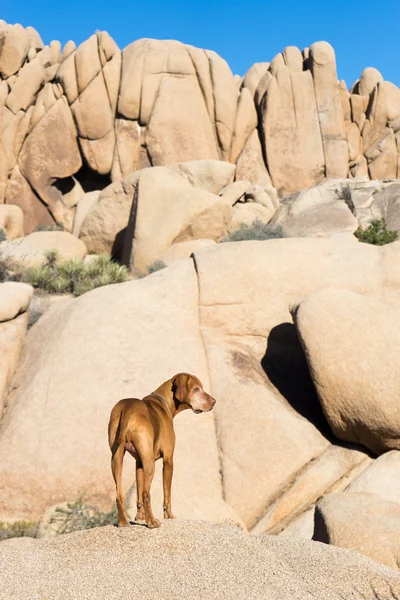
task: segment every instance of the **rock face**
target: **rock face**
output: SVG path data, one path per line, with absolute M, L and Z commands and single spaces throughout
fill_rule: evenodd
M 4 594 L 17 600 L 33 596 L 38 588 L 43 596 L 62 597 L 66 600 L 75 600 L 77 588 L 82 596 L 108 599 L 111 593 L 116 600 L 121 600 L 132 594 L 146 600 L 154 599 L 162 588 L 165 600 L 196 598 L 203 600 L 208 598 L 241 600 L 245 597 L 260 600 L 267 598 L 275 600 L 311 600 L 318 597 L 327 600 L 355 597 L 372 600 L 396 597 L 400 592 L 400 576 L 395 571 L 351 551 L 330 547 L 319 543 L 262 536 L 255 538 L 228 524 L 214 525 L 190 521 L 174 522 L 165 522 L 161 529 L 151 533 L 144 527 L 135 527 L 120 529 L 109 526 L 43 540 L 23 538 L 2 542 L 0 546 L 0 558 L 2 565 L 2 589 Z M 143 577 L 150 561 L 152 568 L 152 577 Z
M 324 418 L 289 311 L 290 305 L 329 285 L 346 288 L 381 301 L 399 303 L 400 281 L 397 265 L 399 248 L 397 243 L 382 248 L 354 243 L 349 254 L 349 246 L 325 238 L 226 243 L 195 250 L 193 259 L 183 260 L 142 280 L 101 288 L 52 309 L 28 332 L 20 366 L 14 378 L 0 432 L 0 517 L 38 519 L 47 507 L 65 501 L 74 501 L 83 489 L 88 501 L 110 506 L 115 494 L 109 466 L 109 451 L 105 432 L 110 409 L 120 397 L 143 396 L 179 370 L 195 372 L 217 400 L 216 409 L 209 415 L 182 414 L 176 420 L 177 448 L 175 457 L 176 473 L 173 492 L 180 515 L 208 519 L 235 518 L 256 532 L 281 532 L 317 502 L 318 498 L 334 488 L 341 492 L 371 461 L 360 449 L 332 447 L 333 436 Z M 133 468 L 125 467 L 125 491 L 132 485 Z M 41 429 L 41 445 L 30 433 L 34 424 Z M 158 480 L 154 492 L 156 499 L 160 484 Z
M 328 288 L 320 291 L 302 301 L 294 311 L 294 320 L 309 364 L 311 376 L 315 385 L 326 417 L 335 435 L 344 441 L 361 443 L 374 452 L 379 454 L 387 450 L 400 449 L 400 421 L 397 386 L 400 368 L 400 356 L 398 334 L 400 330 L 400 321 L 396 307 L 346 290 Z M 391 246 L 396 253 L 400 245 L 396 243 Z M 390 362 L 386 357 L 390 350 Z
M 36 266 L 42 264 L 45 259 L 45 251 L 56 250 L 61 261 L 65 261 L 69 259 L 82 259 L 86 256 L 87 252 L 85 244 L 70 233 L 62 231 L 39 231 L 22 238 L 11 241 L 1 242 L 0 247 L 3 257 L 15 262 L 21 263 L 26 267 Z
M 302 51 L 291 45 L 269 62 L 255 64 L 238 84 L 225 61 L 215 53 L 177 42 L 146 39 L 134 41 L 121 51 L 106 32 L 99 32 L 77 47 L 70 41 L 63 50 L 57 41 L 45 47 L 33 28 L 4 24 L 1 29 L 0 56 L 0 203 L 17 204 L 24 210 L 26 234 L 39 225 L 61 222 L 68 231 L 72 230 L 77 200 L 85 193 L 102 189 L 136 171 L 152 166 L 165 166 L 182 161 L 201 160 L 225 161 L 237 165 L 237 177 L 265 187 L 272 184 L 282 196 L 313 186 L 326 178 L 367 176 L 372 179 L 400 177 L 400 90 L 374 69 L 366 68 L 359 81 L 348 91 L 344 82 L 338 80 L 334 50 L 327 42 L 317 42 Z
M 315 519 L 314 540 L 341 547 L 355 550 L 360 553 L 394 569 L 398 569 L 400 564 L 400 552 L 397 533 L 400 523 L 400 504 L 386 500 L 374 494 L 352 493 L 328 494 L 319 502 L 316 508 Z

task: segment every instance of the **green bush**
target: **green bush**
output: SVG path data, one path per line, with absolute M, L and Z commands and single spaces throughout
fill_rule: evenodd
M 68 503 L 66 508 L 61 507 L 57 507 L 53 516 L 49 522 L 55 524 L 57 533 L 60 534 L 70 533 L 74 531 L 87 529 L 104 526 L 116 522 L 117 518 L 117 511 L 115 507 L 109 512 L 101 512 L 95 507 L 89 506 L 84 503 L 81 497 L 73 503 Z
M 167 266 L 162 260 L 158 259 L 156 261 L 149 266 L 147 270 L 149 272 L 146 274 L 151 274 L 155 272 L 163 269 Z
M 35 538 L 37 534 L 38 528 L 38 524 L 33 522 L 23 521 L 18 521 L 11 523 L 7 523 L 0 521 L 0 541 L 3 541 L 7 539 L 18 537 L 31 537 Z
M 7 240 L 7 236 L 5 230 L 2 228 L 0 228 L 0 242 L 2 242 Z
M 385 220 L 381 219 L 375 221 L 365 230 L 360 227 L 358 227 L 354 234 L 358 239 L 361 242 L 375 245 L 380 246 L 391 243 L 397 240 L 398 236 L 398 232 L 395 230 L 388 230 Z
M 91 290 L 102 286 L 124 282 L 130 279 L 128 270 L 125 267 L 114 262 L 108 256 L 99 256 L 86 266 L 81 260 L 72 259 L 59 265 L 59 256 L 58 252 L 54 250 L 50 250 L 45 255 L 45 260 L 43 264 L 39 266 L 30 268 L 27 272 L 26 279 L 33 287 L 50 293 L 59 294 L 69 293 L 78 296 Z
M 221 243 L 252 240 L 260 240 L 260 241 L 284 237 L 283 231 L 282 227 L 268 225 L 258 220 L 256 220 L 250 225 L 242 223 L 238 229 L 220 240 Z

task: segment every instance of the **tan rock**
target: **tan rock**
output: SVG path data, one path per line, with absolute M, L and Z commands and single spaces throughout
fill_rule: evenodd
M 381 74 L 378 70 L 373 67 L 368 67 L 364 69 L 360 79 L 358 86 L 358 91 L 360 95 L 364 95 L 366 96 L 370 94 L 378 83 L 383 83 L 383 78 Z
M 347 128 L 346 134 L 347 138 L 348 152 L 348 161 L 356 161 L 362 154 L 362 146 L 360 133 L 356 123 L 351 123 Z
M 282 227 L 286 237 L 308 237 L 313 236 L 328 237 L 338 233 L 348 232 L 352 233 L 357 229 L 358 221 L 344 201 L 340 197 L 340 184 L 333 181 L 328 181 L 309 189 L 292 195 L 281 201 L 281 205 L 272 221 L 274 225 Z
M 29 33 L 19 24 L 11 25 L 8 30 L 3 30 L 0 34 L 0 74 L 3 79 L 7 78 L 15 74 L 19 70 L 23 63 L 28 52 L 30 45 Z
M 7 240 L 12 240 L 16 238 L 23 237 L 24 233 L 24 217 L 23 212 L 20 207 L 16 206 L 17 205 L 0 204 L 0 228 L 4 230 L 7 236 Z
M 237 111 L 234 129 L 232 139 L 232 146 L 230 154 L 230 161 L 235 164 L 237 160 L 244 148 L 250 135 L 257 126 L 258 118 L 253 99 L 251 93 L 245 88 L 243 88 L 238 99 Z
M 2 359 L 0 365 L 0 419 L 3 413 L 4 405 L 8 390 L 17 365 L 18 358 L 20 354 L 26 331 L 28 324 L 28 316 L 26 312 L 8 321 L 0 323 L 0 350 Z M 5 293 L 2 289 L 2 283 L 0 289 L 0 294 Z M 0 304 L 2 303 L 0 298 Z
M 99 195 L 97 202 L 84 218 L 81 227 L 79 237 L 86 245 L 89 252 L 111 255 L 121 257 L 126 231 L 130 216 L 133 201 L 135 197 L 137 184 L 141 171 L 137 171 L 127 176 L 121 181 L 117 181 L 106 187 Z
M 326 175 L 327 179 L 343 178 L 347 177 L 349 162 L 349 151 L 347 142 L 344 140 L 337 140 L 325 139 L 323 142 L 324 152 L 326 164 Z
M 47 204 L 54 219 L 63 224 L 68 229 L 72 229 L 73 212 L 64 205 L 61 191 L 51 184 L 57 179 L 67 178 L 78 171 L 82 164 L 82 160 L 77 143 L 75 126 L 68 106 L 64 98 L 59 98 L 31 132 L 24 143 L 19 159 L 19 166 L 22 173 L 45 204 Z M 63 135 L 58 135 L 61 130 Z
M 388 81 L 382 82 L 382 86 L 385 91 L 386 103 L 387 114 L 389 120 L 393 120 L 397 118 L 400 114 L 400 89 L 395 85 Z
M 236 180 L 248 180 L 255 184 L 258 184 L 262 186 L 272 185 L 271 178 L 264 162 L 262 150 L 257 128 L 254 130 L 249 137 L 246 144 L 237 161 L 236 176 Z
M 328 288 L 311 295 L 300 303 L 293 313 L 295 323 L 325 415 L 335 435 L 345 441 L 361 443 L 377 454 L 393 449 L 400 449 L 400 422 L 397 407 L 397 373 L 400 366 L 400 354 L 397 350 L 397 337 L 400 325 L 398 313 L 395 307 L 347 290 Z M 391 348 L 391 361 L 386 360 L 387 348 Z M 400 244 L 396 243 L 393 251 L 395 256 Z
M 262 114 L 262 131 L 265 138 L 266 159 L 273 184 L 281 196 L 312 186 L 321 181 L 324 175 L 325 162 L 321 137 L 313 81 L 310 71 L 290 73 L 289 69 L 285 66 L 281 66 L 276 76 L 271 81 L 263 102 L 259 109 Z
M 267 224 L 270 222 L 271 218 L 270 212 L 266 208 L 261 205 L 253 203 L 238 203 L 233 209 L 233 214 L 231 222 L 228 229 L 229 234 L 239 230 L 244 225 L 250 227 L 256 222 Z
M 184 176 L 193 187 L 207 191 L 214 194 L 218 194 L 220 190 L 229 184 L 232 180 L 235 174 L 235 165 L 224 161 L 208 160 L 197 160 L 184 162 L 168 166 L 169 169 Z
M 97 203 L 100 195 L 100 190 L 90 192 L 86 193 L 79 201 L 75 213 L 74 223 L 72 233 L 79 238 L 82 225 L 86 217 L 93 208 Z
M 368 168 L 369 174 L 371 179 L 384 179 L 395 178 L 397 174 L 397 150 L 395 136 L 392 129 L 387 128 L 385 134 L 377 143 L 370 147 L 365 154 L 367 161 L 369 160 Z
M 85 244 L 70 233 L 62 231 L 41 231 L 32 233 L 24 238 L 17 239 L 13 241 L 2 243 L 1 248 L 4 257 L 28 267 L 39 265 L 45 260 L 45 252 L 51 250 L 57 250 L 59 254 L 59 259 L 61 262 L 71 259 L 82 259 L 86 256 L 87 252 Z
M 371 461 L 365 453 L 331 445 L 318 458 L 311 462 L 269 507 L 267 511 L 252 529 L 252 534 L 260 534 L 266 532 L 273 534 L 279 533 L 292 521 L 307 509 L 350 472 L 361 464 L 366 468 Z
M 142 398 L 177 371 L 196 372 L 206 389 L 210 389 L 206 360 L 200 334 L 198 318 L 198 286 L 192 261 L 183 261 L 141 280 L 97 289 L 43 316 L 29 334 L 13 391 L 9 399 L 10 407 L 3 423 L 0 441 L 2 460 L 0 467 L 1 515 L 37 519 L 49 505 L 78 497 L 82 489 L 88 490 L 86 502 L 109 506 L 115 495 L 115 487 L 108 466 L 110 455 L 106 433 L 109 413 L 115 401 L 128 395 Z M 233 513 L 223 502 L 213 413 L 197 416 L 188 412 L 176 418 L 175 485 L 173 489 L 187 513 L 205 518 L 219 510 L 222 516 L 229 517 Z M 42 426 L 42 443 L 38 446 L 36 438 L 28 433 L 37 420 Z M 133 472 L 126 467 L 124 480 L 125 492 L 132 483 Z M 18 441 L 22 436 L 25 441 L 23 447 Z M 150 358 L 146 349 L 152 349 Z
M 345 136 L 344 125 L 344 119 L 341 99 L 338 79 L 337 77 L 335 53 L 331 45 L 327 42 L 315 42 L 310 48 L 309 64 L 313 77 L 317 105 L 318 115 L 321 131 L 322 139 L 331 141 L 336 140 L 343 140 Z M 327 170 L 331 169 L 331 163 L 326 161 Z M 347 176 L 347 171 L 340 176 Z
M 220 197 L 200 189 L 193 188 L 186 179 L 167 168 L 153 168 L 144 170 L 140 174 L 135 202 L 135 223 L 131 218 L 125 237 L 123 260 L 130 268 L 145 270 L 164 253 L 167 248 L 174 243 L 196 239 L 207 238 L 218 240 L 226 233 L 232 214 L 232 207 Z
M 40 60 L 34 58 L 34 60 L 24 65 L 20 70 L 16 81 L 12 89 L 7 98 L 6 105 L 15 115 L 21 109 L 25 111 L 33 102 L 37 93 L 43 84 L 46 76 L 44 68 Z
M 374 560 L 397 570 L 400 562 L 400 555 L 397 532 L 400 521 L 400 507 L 398 503 L 389 502 L 373 494 L 349 493 L 326 495 L 317 505 L 315 515 L 315 526 L 313 539 L 344 548 L 352 549 Z
M 384 454 L 378 458 L 354 480 L 350 483 L 345 492 L 373 494 L 380 497 L 384 500 L 400 504 L 400 480 L 399 476 L 400 470 L 400 451 L 393 450 Z
M 352 114 L 352 120 L 358 127 L 361 132 L 363 124 L 363 122 L 365 119 L 365 114 L 361 95 L 351 94 L 350 99 Z
M 193 252 L 202 248 L 215 245 L 217 243 L 213 240 L 209 239 L 197 239 L 178 243 L 171 246 L 162 254 L 160 258 L 164 263 L 168 265 L 172 263 L 177 260 L 189 259 Z
M 15 371 L 27 328 L 28 320 L 28 314 L 24 313 L 6 322 L 0 323 L 0 351 L 2 358 L 0 365 L 0 418 L 1 418 L 8 389 Z M 5 284 L 0 284 L 0 295 L 5 293 L 1 287 Z M 0 305 L 2 301 L 0 298 Z
M 279 535 L 283 537 L 298 538 L 309 540 L 311 540 L 313 536 L 314 528 L 314 515 L 315 509 L 312 507 L 306 511 L 301 514 L 288 525 Z
M 23 217 L 24 233 L 19 236 L 30 234 L 38 225 L 54 225 L 54 221 L 49 212 L 32 189 L 21 173 L 17 164 L 13 170 L 7 184 L 5 200 L 7 204 L 19 206 L 23 212 Z
M 26 312 L 34 292 L 33 287 L 25 283 L 13 282 L 7 282 L 0 284 L 0 322 L 13 320 L 18 314 Z M 3 241 L 0 247 L 3 253 L 4 244 L 8 243 Z
M 329 444 L 311 424 L 289 408 L 286 402 L 269 381 L 259 363 L 247 346 L 232 342 L 225 345 L 208 335 L 205 342 L 213 392 L 218 400 L 215 410 L 218 426 L 217 432 L 222 464 L 224 493 L 226 500 L 238 513 L 248 527 L 252 527 L 263 514 L 267 506 L 281 491 L 289 480 L 311 460 L 320 455 Z M 243 425 L 251 415 L 251 436 L 243 435 Z M 269 469 L 263 468 L 268 459 Z M 251 488 L 251 500 L 248 496 Z
M 255 92 L 259 84 L 261 79 L 267 71 L 271 63 L 265 62 L 259 62 L 254 64 L 247 72 L 243 80 L 242 87 L 243 87 L 249 90 L 254 99 Z
M 225 187 L 220 190 L 219 195 L 223 197 L 232 207 L 240 200 L 244 200 L 244 196 L 247 189 L 251 188 L 252 185 L 250 181 L 244 180 L 236 180 L 235 182 Z

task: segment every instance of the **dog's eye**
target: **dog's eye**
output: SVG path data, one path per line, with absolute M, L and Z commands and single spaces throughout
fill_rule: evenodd
M 192 389 L 195 391 L 196 391 L 200 390 L 200 387 L 198 386 L 196 386 Z

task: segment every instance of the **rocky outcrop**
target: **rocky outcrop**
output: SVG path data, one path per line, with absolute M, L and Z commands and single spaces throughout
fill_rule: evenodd
M 302 51 L 290 46 L 271 61 L 254 65 L 238 84 L 225 61 L 214 52 L 203 50 L 175 41 L 137 40 L 121 51 L 106 32 L 97 32 L 77 48 L 71 41 L 62 50 L 59 41 L 45 47 L 34 29 L 3 23 L 0 34 L 0 203 L 17 204 L 24 210 L 26 233 L 30 233 L 37 225 L 60 222 L 71 232 L 77 203 L 85 192 L 99 190 L 139 169 L 191 160 L 221 160 L 237 165 L 236 178 L 266 187 L 272 184 L 282 196 L 313 186 L 324 178 L 368 176 L 372 179 L 400 177 L 400 90 L 374 69 L 367 68 L 348 92 L 344 81 L 338 82 L 334 50 L 327 42 L 318 42 Z
M 154 535 L 141 526 L 119 529 L 111 526 L 93 529 L 45 540 L 19 539 L 5 541 L 0 544 L 0 556 L 3 577 L 2 590 L 5 596 L 20 600 L 32 596 L 38 588 L 43 597 L 61 597 L 66 600 L 75 600 L 77 588 L 82 597 L 95 597 L 99 600 L 108 599 L 111 592 L 116 600 L 135 595 L 144 600 L 152 600 L 164 587 L 163 597 L 169 599 L 207 598 L 241 600 L 245 597 L 260 600 L 267 598 L 278 600 L 310 600 L 314 598 L 329 600 L 354 597 L 369 600 L 396 598 L 400 593 L 400 576 L 394 570 L 379 564 L 352 551 L 331 547 L 311 541 L 282 539 L 270 536 L 252 537 L 230 524 L 213 525 L 204 522 L 182 521 L 168 521 Z M 152 566 L 151 577 L 142 576 L 147 572 L 149 561 Z
M 386 500 L 374 494 L 364 493 L 340 493 L 327 495 L 317 504 L 315 518 L 314 540 L 340 547 L 354 550 L 376 561 L 395 569 L 400 567 L 400 556 L 397 531 L 400 525 L 400 504 Z
M 333 431 L 338 438 L 351 442 L 361 443 L 377 454 L 394 449 L 400 450 L 400 424 L 398 406 L 397 382 L 400 365 L 400 359 L 398 335 L 400 324 L 397 307 L 347 290 L 329 288 L 320 291 L 302 301 L 294 311 L 294 320 L 309 364 L 311 376 L 315 385 L 326 417 Z M 400 244 L 396 243 L 388 250 L 397 253 Z M 390 351 L 390 362 L 386 359 Z
M 109 468 L 109 450 L 105 433 L 110 409 L 119 398 L 133 395 L 141 397 L 179 370 L 194 371 L 217 399 L 216 409 L 209 415 L 180 414 L 176 420 L 177 433 L 175 496 L 180 515 L 218 520 L 232 517 L 258 532 L 280 533 L 316 503 L 319 497 L 333 489 L 341 491 L 371 463 L 362 448 L 335 448 L 333 436 L 323 415 L 288 308 L 328 285 L 349 289 L 375 299 L 398 304 L 400 281 L 397 266 L 398 244 L 380 248 L 354 242 L 351 248 L 332 239 L 272 239 L 264 242 L 226 243 L 195 250 L 193 259 L 180 261 L 142 280 L 101 288 L 61 305 L 42 317 L 29 333 L 9 397 L 0 435 L 0 513 L 3 518 L 40 518 L 44 510 L 56 503 L 75 500 L 83 488 L 88 493 L 87 501 L 109 506 L 115 493 Z M 34 423 L 40 424 L 42 442 L 39 446 L 29 433 Z M 125 481 L 126 491 L 132 482 L 130 475 Z M 158 481 L 153 493 L 160 494 Z M 338 376 L 330 393 L 335 393 Z
M 57 251 L 60 262 L 72 259 L 78 259 L 82 260 L 87 254 L 87 249 L 84 243 L 68 232 L 60 231 L 40 231 L 32 233 L 24 238 L 20 238 L 0 243 L 0 250 L 3 258 L 16 263 L 20 263 L 25 267 L 29 267 L 41 265 L 45 258 L 45 252 L 54 250 Z

